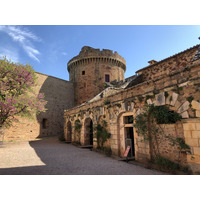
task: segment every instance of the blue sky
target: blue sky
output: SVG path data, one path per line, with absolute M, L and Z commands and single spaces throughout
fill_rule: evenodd
M 158 61 L 191 47 L 200 43 L 198 39 L 200 35 L 200 26 L 196 26 L 190 25 L 186 26 L 168 25 L 106 25 L 54 25 L 56 26 L 50 25 L 10 26 L 0 26 L 0 56 L 6 55 L 7 57 L 15 62 L 26 63 L 31 64 L 36 71 L 67 80 L 69 80 L 69 76 L 67 70 L 67 62 L 73 57 L 79 54 L 80 51 L 83 46 L 90 46 L 94 48 L 106 49 L 110 49 L 117 52 L 124 57 L 127 63 L 127 69 L 125 75 L 127 77 L 134 75 L 136 71 L 148 65 L 148 61 L 153 59 Z

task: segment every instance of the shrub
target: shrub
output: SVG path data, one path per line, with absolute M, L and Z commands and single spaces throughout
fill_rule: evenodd
M 98 148 L 103 147 L 104 143 L 111 137 L 111 134 L 107 131 L 106 126 L 107 128 L 107 123 L 104 119 L 102 122 L 102 126 L 101 124 L 97 124 L 96 128 L 95 126 L 94 129 L 94 137 L 95 137 L 97 142 L 97 146 Z
M 167 106 L 157 106 L 151 105 L 149 108 L 149 114 L 150 112 L 155 119 L 157 124 L 172 124 L 176 123 L 176 122 L 181 120 L 182 117 L 181 116 L 179 113 L 172 111 L 171 112 Z
M 154 160 L 154 163 L 160 167 L 160 168 L 170 170 L 178 170 L 180 169 L 180 165 L 168 159 L 161 156 L 157 156 Z

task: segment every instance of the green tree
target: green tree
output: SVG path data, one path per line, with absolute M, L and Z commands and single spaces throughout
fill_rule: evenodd
M 37 114 L 46 110 L 45 106 L 47 102 L 44 99 L 44 95 L 40 93 L 41 94 L 35 94 L 33 88 L 36 84 L 37 78 L 35 72 L 30 65 L 16 64 L 4 58 L 5 59 L 0 59 L 0 127 L 7 127 L 11 126 L 13 121 L 17 121 L 16 116 L 27 117 L 31 117 L 35 113 Z

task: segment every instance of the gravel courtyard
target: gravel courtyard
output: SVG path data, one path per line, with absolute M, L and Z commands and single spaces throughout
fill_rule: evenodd
M 3 175 L 161 175 L 165 173 L 154 170 L 146 169 L 146 168 L 128 163 L 111 158 L 96 152 L 91 151 L 88 149 L 84 149 L 76 147 L 71 144 L 68 144 L 59 142 L 57 138 L 45 138 L 47 139 L 33 141 L 29 142 L 21 142 L 5 143 L 3 147 L 0 147 L 0 174 Z

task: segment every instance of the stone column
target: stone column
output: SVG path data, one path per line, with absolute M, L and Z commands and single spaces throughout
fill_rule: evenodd
M 111 137 L 110 140 L 110 144 L 112 152 L 113 155 L 118 156 L 118 145 L 119 147 L 118 143 L 119 142 L 118 140 L 118 135 L 117 137 L 118 132 L 117 127 L 117 123 L 115 122 L 116 123 L 111 123 L 110 126 Z
M 188 144 L 191 148 L 192 155 L 187 155 L 187 161 L 189 166 L 194 173 L 200 173 L 200 118 L 195 118 L 191 119 L 192 118 L 183 120 L 183 124 L 184 134 L 186 144 Z

